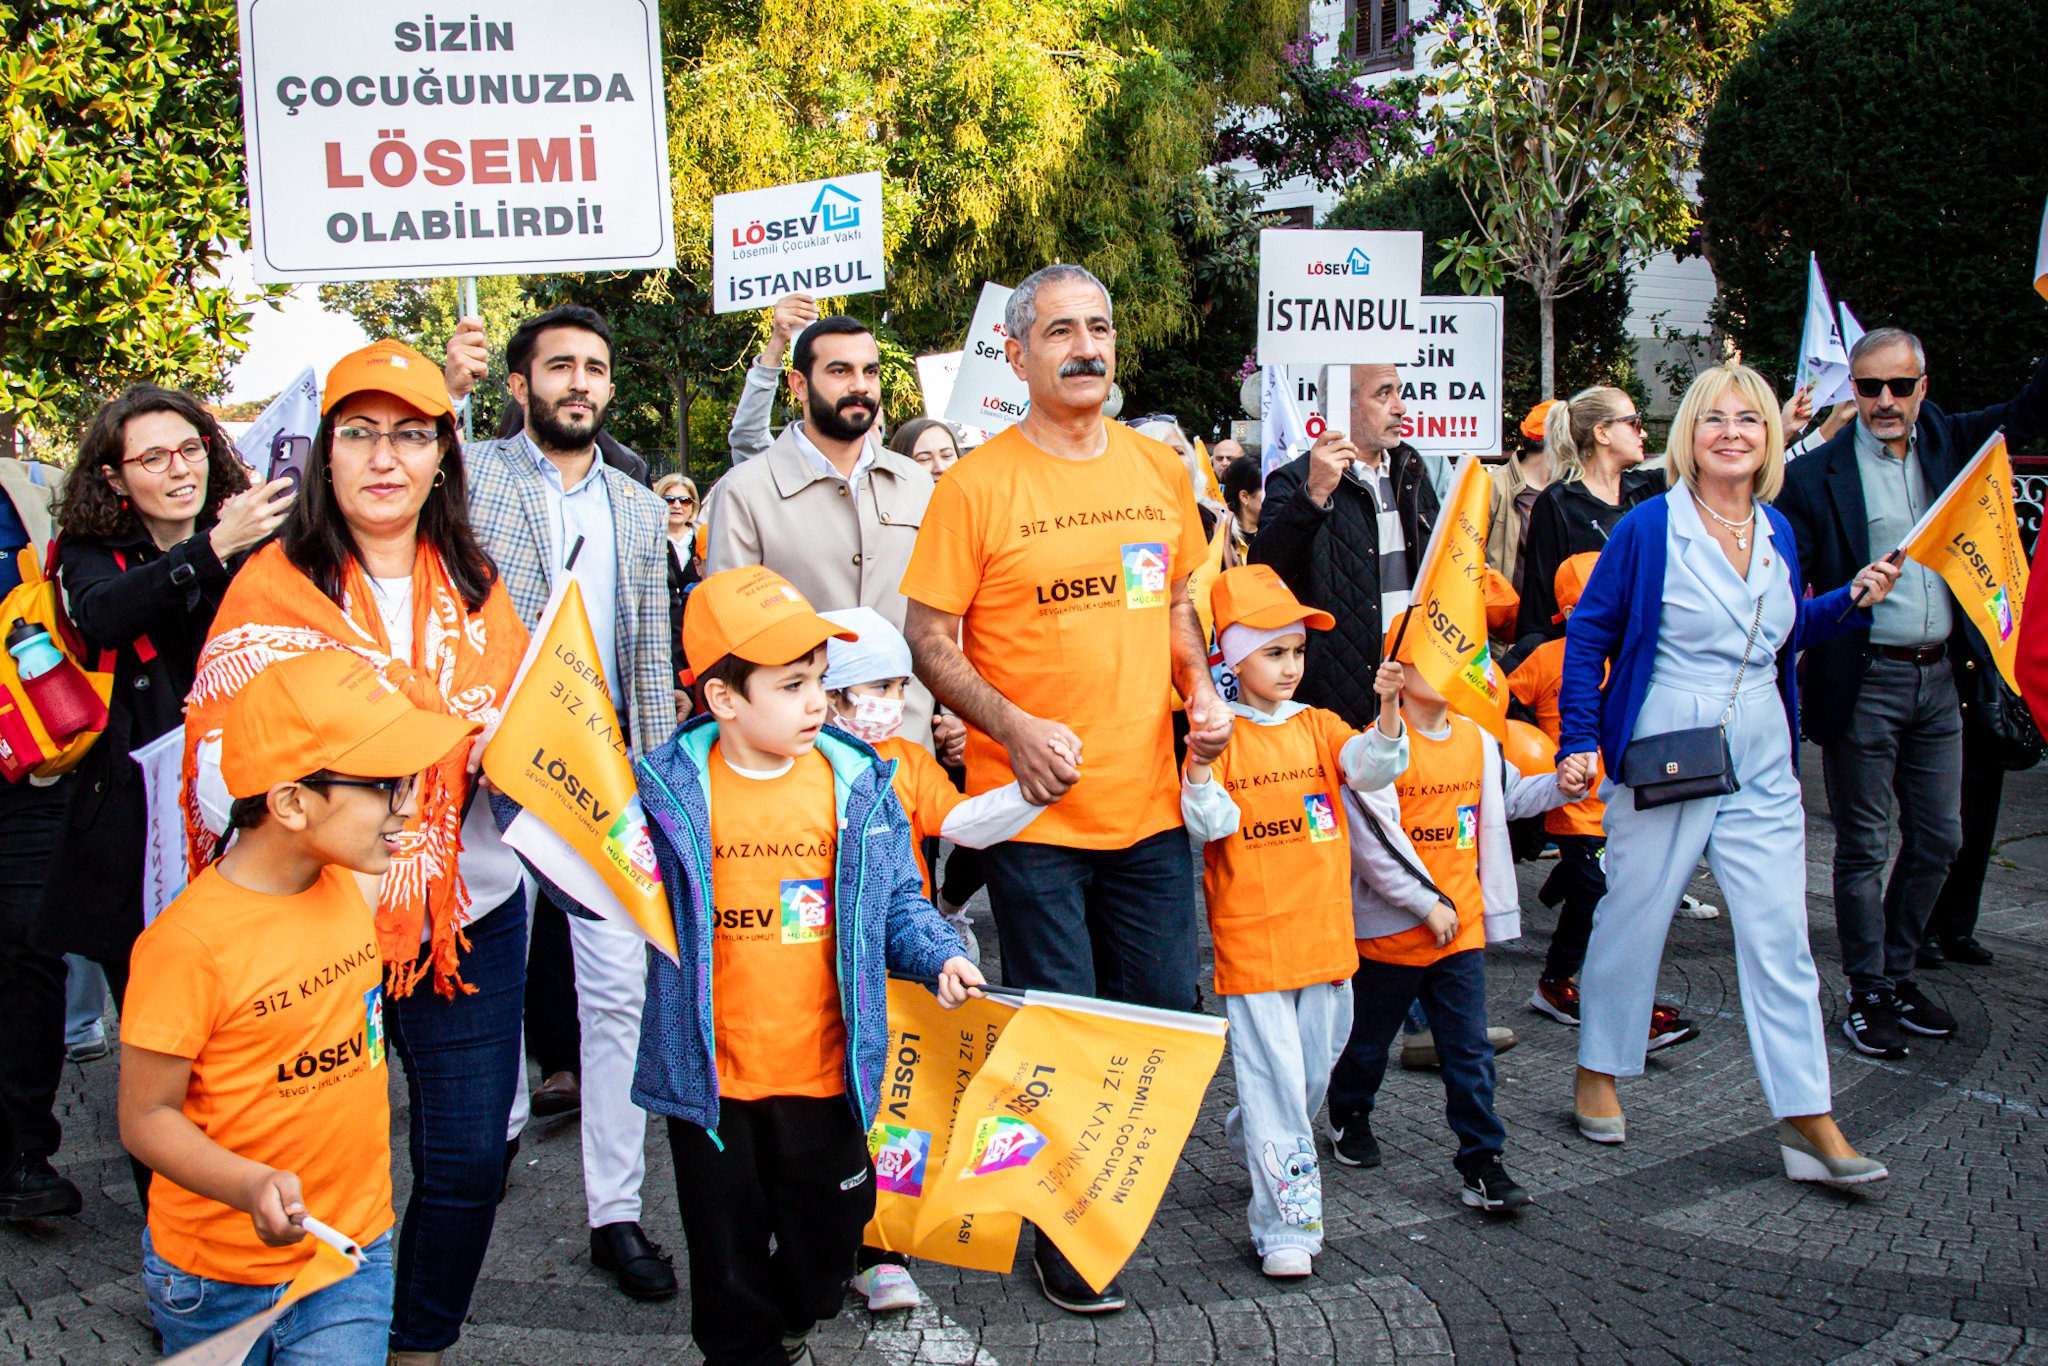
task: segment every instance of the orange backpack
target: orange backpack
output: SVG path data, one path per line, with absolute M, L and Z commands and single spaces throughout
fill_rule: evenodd
M 22 583 L 0 600 L 0 633 L 18 618 L 47 631 L 52 642 L 84 673 L 99 703 L 95 721 L 60 746 L 54 742 L 33 704 L 20 674 L 18 660 L 0 649 L 0 778 L 15 784 L 29 777 L 54 778 L 74 770 L 104 731 L 107 723 L 107 705 L 113 688 L 116 651 L 101 651 L 95 659 L 67 616 L 55 577 L 56 545 L 51 545 L 48 571 L 38 563 L 33 547 L 23 547 L 17 554 Z

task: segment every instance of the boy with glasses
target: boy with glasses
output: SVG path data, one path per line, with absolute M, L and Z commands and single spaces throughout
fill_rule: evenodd
M 476 734 L 474 721 L 416 708 L 363 660 L 344 651 L 319 651 L 281 660 L 257 676 L 234 700 L 224 721 L 221 772 L 230 796 L 232 845 L 139 937 L 123 1021 L 119 1116 L 123 1145 L 154 1172 L 143 1244 L 144 1289 L 167 1353 L 176 1354 L 274 1305 L 311 1255 L 303 1221 L 312 1214 L 357 1241 L 365 1261 L 354 1276 L 303 1301 L 266 1331 L 260 1359 L 372 1364 L 386 1359 L 393 1294 L 388 1079 L 384 1071 L 383 976 L 373 917 L 355 876 L 379 877 L 389 866 L 412 806 L 418 773 Z

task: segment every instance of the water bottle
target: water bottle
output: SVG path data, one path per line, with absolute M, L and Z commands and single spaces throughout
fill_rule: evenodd
M 62 747 L 79 734 L 105 725 L 106 709 L 83 672 L 63 654 L 45 629 L 16 617 L 5 637 L 7 651 L 15 660 L 27 697 L 53 744 Z

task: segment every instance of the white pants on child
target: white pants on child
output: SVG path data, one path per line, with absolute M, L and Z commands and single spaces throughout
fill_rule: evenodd
M 640 1219 L 647 1116 L 631 1099 L 645 989 L 646 947 L 642 937 L 609 921 L 592 921 L 573 915 L 569 917 L 581 1035 L 581 1139 L 588 1222 L 591 1227 Z
M 1322 1189 L 1313 1124 L 1327 1091 L 1330 1072 L 1350 1033 L 1354 1009 L 1349 982 L 1317 984 L 1294 990 L 1224 996 L 1239 1104 L 1225 1118 L 1225 1133 L 1234 1155 L 1247 1167 L 1253 1192 L 1247 1216 L 1255 1249 L 1261 1257 L 1287 1247 L 1318 1254 L 1323 1244 Z

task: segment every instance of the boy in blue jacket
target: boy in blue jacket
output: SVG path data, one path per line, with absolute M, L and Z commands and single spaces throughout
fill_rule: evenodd
M 693 1337 L 710 1366 L 778 1366 L 812 1361 L 807 1339 L 817 1322 L 837 1315 L 875 1199 L 866 1135 L 874 1117 L 888 1041 L 885 979 L 889 970 L 937 979 L 940 1003 L 957 1007 L 985 982 L 956 935 L 926 898 L 888 765 L 863 743 L 826 726 L 825 640 L 856 637 L 820 616 L 783 577 L 757 565 L 710 575 L 691 592 L 684 623 L 685 655 L 700 687 L 704 711 L 635 770 L 677 930 L 681 967 L 652 954 L 633 1100 L 667 1119 L 690 1265 Z

